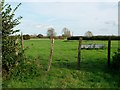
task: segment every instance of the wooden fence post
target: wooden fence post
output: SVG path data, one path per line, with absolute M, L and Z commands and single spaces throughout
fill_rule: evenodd
M 81 56 L 81 50 L 82 38 L 79 38 L 79 42 L 78 49 L 78 70 L 80 70 L 80 66 Z
M 52 61 L 52 57 L 54 46 L 54 38 L 51 39 L 51 43 L 50 56 L 48 66 L 48 70 L 46 71 L 49 71 L 51 66 Z
M 21 31 L 21 40 L 22 50 L 24 50 L 24 44 L 23 35 Z
M 111 48 L 111 37 L 109 37 L 108 42 L 108 68 L 110 65 L 110 58 L 111 54 L 110 56 Z

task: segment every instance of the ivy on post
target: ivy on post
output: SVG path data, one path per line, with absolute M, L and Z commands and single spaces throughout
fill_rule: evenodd
M 82 38 L 80 36 L 79 40 L 78 51 L 78 70 L 80 70 L 80 66 L 81 56 L 81 50 Z
M 51 44 L 50 55 L 48 66 L 48 70 L 46 71 L 49 71 L 51 66 L 52 61 L 52 57 L 54 46 L 54 38 L 52 36 L 51 40 Z

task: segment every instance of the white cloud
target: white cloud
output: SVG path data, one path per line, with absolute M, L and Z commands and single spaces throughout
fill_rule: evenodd
M 37 29 L 47 29 L 52 27 L 53 28 L 55 27 L 52 25 L 43 24 L 39 24 L 35 26 Z

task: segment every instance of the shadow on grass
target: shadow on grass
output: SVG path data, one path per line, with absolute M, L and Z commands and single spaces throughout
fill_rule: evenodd
M 96 60 L 81 60 L 80 69 L 80 71 L 93 72 L 102 72 L 111 74 L 115 74 L 119 72 L 119 71 L 114 70 L 110 67 L 108 67 L 107 63 L 107 59 L 105 58 L 100 58 Z M 55 60 L 54 64 L 53 62 L 52 65 L 53 67 L 58 68 L 64 68 L 74 70 L 78 70 L 78 67 L 77 60 L 73 62 L 69 60 L 65 60 L 63 61 L 59 60 Z
M 108 70 L 107 63 L 105 62 L 101 62 L 102 58 L 101 60 L 99 59 L 98 58 L 99 61 L 96 60 L 92 61 L 94 60 L 89 61 L 91 60 L 88 60 L 84 61 L 86 60 L 81 61 L 80 70 L 86 71 L 90 72 L 95 71 L 101 72 L 99 71 L 103 72 L 104 69 L 104 71 Z M 77 62 L 78 61 L 72 62 L 69 60 L 59 61 L 61 60 L 55 60 L 57 61 L 52 64 L 52 65 L 57 68 L 64 68 L 68 69 L 77 70 L 78 67 L 76 66 L 78 65 Z
M 62 42 L 74 42 L 74 40 L 65 40 Z
M 111 84 L 113 83 L 113 85 L 115 81 L 117 83 L 113 86 L 118 87 L 120 87 L 120 73 L 117 71 L 112 70 L 111 68 L 107 66 L 107 59 L 104 59 L 105 61 L 103 62 L 103 58 L 100 59 L 92 61 L 94 60 L 89 61 L 91 60 L 88 60 L 84 61 L 86 60 L 81 61 L 81 64 L 80 71 L 84 72 L 88 72 L 93 74 L 94 76 L 92 77 L 95 77 L 91 79 L 91 81 L 95 81 L 95 82 L 99 81 L 100 83 L 100 80 L 104 79 L 106 83 L 107 82 Z M 72 70 L 76 70 L 77 72 L 77 61 L 75 62 L 70 62 L 69 60 L 63 61 L 58 60 L 52 64 L 53 67 L 58 68 L 63 68 Z M 101 79 L 99 78 L 96 77 L 101 77 Z

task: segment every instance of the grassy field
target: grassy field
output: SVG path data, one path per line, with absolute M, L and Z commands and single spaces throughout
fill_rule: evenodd
M 89 44 L 93 43 L 98 44 L 105 44 L 106 46 L 106 48 L 105 49 L 93 50 L 82 50 L 81 53 L 81 69 L 79 70 L 77 70 L 77 59 L 78 45 L 78 41 L 69 41 L 59 40 L 55 40 L 52 65 L 50 72 L 46 72 L 48 63 L 50 50 L 50 40 L 28 40 L 26 41 L 25 42 L 25 47 L 29 48 L 24 53 L 30 58 L 36 59 L 37 65 L 41 66 L 40 67 L 39 71 L 37 71 L 41 73 L 36 77 L 31 78 L 33 79 L 28 79 L 24 81 L 14 80 L 12 79 L 5 82 L 6 86 L 6 87 L 25 88 L 113 88 L 120 87 L 120 80 L 119 73 L 110 69 L 108 69 L 107 64 L 107 41 L 83 41 L 83 44 Z M 118 45 L 118 41 L 112 41 L 112 46 L 111 55 L 115 54 L 114 53 L 117 49 Z

